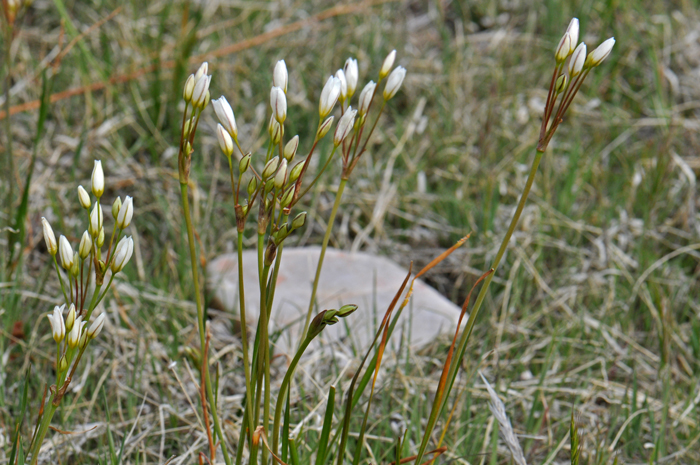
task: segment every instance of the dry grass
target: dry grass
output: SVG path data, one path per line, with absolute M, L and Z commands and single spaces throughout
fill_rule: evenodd
M 213 97 L 225 92 L 234 106 L 242 138 L 253 151 L 267 123 L 264 103 L 273 63 L 283 57 L 290 68 L 289 108 L 308 110 L 309 118 L 293 121 L 288 134 L 311 134 L 319 84 L 351 54 L 360 60 L 362 77 L 394 46 L 409 73 L 403 88 L 358 172 L 336 225 L 331 245 L 386 253 L 405 264 L 415 259 L 419 268 L 469 230 L 476 234 L 427 278 L 454 301 L 461 300 L 494 255 L 524 184 L 539 125 L 554 44 L 572 13 L 580 17 L 591 46 L 612 34 L 619 39 L 612 59 L 584 86 L 546 155 L 528 206 L 487 299 L 455 391 L 456 408 L 444 441 L 449 450 L 437 461 L 511 463 L 488 406 L 489 394 L 475 375 L 481 369 L 501 396 L 528 463 L 566 463 L 569 455 L 568 431 L 572 407 L 580 410 L 583 427 L 583 463 L 608 463 L 616 453 L 624 463 L 700 463 L 700 349 L 698 172 L 700 168 L 698 81 L 700 15 L 690 6 L 640 0 L 612 6 L 600 0 L 561 8 L 555 1 L 541 7 L 493 2 L 469 6 L 459 2 L 389 2 L 341 14 L 211 60 Z M 41 238 L 41 215 L 77 243 L 75 185 L 88 181 L 93 159 L 105 159 L 109 198 L 133 192 L 137 209 L 133 265 L 104 302 L 110 320 L 86 362 L 83 376 L 53 424 L 76 435 L 49 434 L 53 460 L 62 463 L 105 463 L 108 455 L 106 409 L 118 448 L 124 442 L 124 463 L 192 463 L 207 443 L 198 414 L 197 372 L 185 351 L 198 343 L 178 200 L 175 159 L 179 112 L 175 103 L 189 57 L 213 52 L 325 10 L 327 1 L 192 3 L 186 16 L 184 2 L 128 3 L 115 17 L 91 31 L 62 59 L 53 90 L 88 89 L 52 104 L 31 189 L 26 250 L 18 287 L 2 281 L 2 382 L 0 402 L 0 464 L 5 462 L 22 371 L 33 365 L 31 420 L 33 424 L 43 377 L 52 371 L 46 322 L 37 318 L 60 296 Z M 404 456 L 415 453 L 449 341 L 445 339 L 419 353 L 386 353 L 368 429 L 366 460 L 390 463 L 396 434 L 408 427 Z M 235 225 L 210 113 L 199 133 L 205 148 L 193 165 L 194 217 L 206 257 L 232 249 Z M 41 67 L 60 52 L 61 21 L 54 2 L 35 0 L 13 46 L 12 106 L 39 99 Z M 292 392 L 294 430 L 307 440 L 299 459 L 310 460 L 331 383 L 343 393 L 358 361 L 350 354 L 312 355 L 299 369 L 299 383 Z M 218 364 L 220 409 L 231 444 L 236 444 L 242 412 L 243 379 L 239 341 L 231 329 L 232 315 L 212 311 L 212 363 Z M 29 163 L 37 112 L 13 115 L 15 203 Z M 311 218 L 300 244 L 318 242 L 331 206 L 335 177 L 328 177 L 310 201 L 320 214 Z M 109 15 L 118 4 L 67 4 L 75 30 L 82 31 Z M 88 86 L 146 68 L 154 70 L 96 89 Z M 9 224 L 4 206 L 0 225 Z M 285 360 L 274 361 L 283 374 Z

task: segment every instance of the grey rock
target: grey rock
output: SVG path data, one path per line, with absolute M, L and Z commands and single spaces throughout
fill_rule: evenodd
M 332 326 L 328 326 L 318 338 L 320 343 L 342 343 L 363 353 L 373 339 L 381 320 L 404 279 L 408 271 L 385 257 L 364 253 L 349 253 L 330 248 L 326 252 L 317 294 L 317 306 L 312 317 L 322 310 L 349 304 L 358 304 L 358 310 L 347 318 Z M 320 247 L 285 248 L 278 278 L 272 312 L 270 332 L 279 330 L 281 334 L 276 344 L 276 352 L 288 353 L 297 347 L 306 316 Z M 411 301 L 404 311 L 390 344 L 397 348 L 402 336 L 414 348 L 421 347 L 445 332 L 454 333 L 461 309 L 423 282 L 417 279 Z M 239 305 L 237 263 L 237 254 L 227 254 L 212 260 L 208 265 L 208 285 L 222 309 L 238 313 Z M 259 313 L 259 290 L 256 252 L 250 249 L 243 254 L 246 313 L 247 326 L 254 329 Z M 396 305 L 396 311 L 403 300 L 403 295 Z

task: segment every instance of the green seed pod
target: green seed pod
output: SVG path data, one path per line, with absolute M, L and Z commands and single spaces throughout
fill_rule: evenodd
M 251 159 L 251 155 L 250 153 L 241 158 L 241 159 L 239 163 L 239 170 L 240 174 L 242 174 L 246 172 L 249 167 Z
M 256 178 L 252 178 L 249 182 L 247 188 L 247 192 L 249 196 L 253 195 L 257 188 L 258 183 Z
M 305 162 L 299 162 L 298 164 L 294 166 L 290 172 L 289 177 L 289 182 L 293 183 L 296 182 L 300 175 L 303 169 L 304 163 Z

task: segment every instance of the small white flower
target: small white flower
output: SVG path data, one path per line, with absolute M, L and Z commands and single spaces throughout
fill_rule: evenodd
M 112 208 L 112 215 L 115 221 L 117 220 L 118 216 L 120 210 L 122 205 L 121 198 L 118 196 L 113 203 Z
M 281 60 L 276 63 L 274 68 L 273 75 L 273 85 L 282 89 L 286 94 L 288 83 L 288 74 L 285 61 Z
M 212 101 L 215 112 L 221 124 L 231 137 L 237 140 L 238 130 L 233 111 L 230 105 L 224 96 L 219 97 L 221 98 Z
M 74 325 L 76 318 L 76 312 L 75 305 L 71 303 L 69 310 L 65 323 L 66 331 L 71 331 Z
M 595 67 L 599 65 L 608 57 L 612 50 L 615 43 L 614 37 L 608 39 L 598 46 L 596 49 L 589 53 L 584 66 L 587 67 Z
M 291 161 L 294 157 L 297 151 L 299 143 L 299 136 L 295 135 L 293 138 L 288 141 L 284 148 L 284 157 L 287 161 Z
M 279 165 L 279 157 L 277 156 L 269 160 L 264 168 L 261 176 L 263 180 L 266 180 L 272 176 L 276 171 Z
M 555 51 L 555 60 L 559 63 L 564 62 L 571 52 L 572 45 L 571 37 L 568 32 L 563 35 Z
M 340 89 L 341 87 L 340 96 L 340 100 L 342 101 L 346 100 L 346 99 L 348 95 L 348 89 L 346 77 L 344 72 L 342 69 L 338 69 L 335 75 L 338 79 L 340 83 Z
M 133 204 L 133 198 L 127 195 L 123 204 L 120 208 L 116 221 L 116 225 L 119 229 L 123 230 L 129 226 L 131 222 L 133 214 L 134 209 Z
M 95 160 L 91 180 L 91 188 L 94 195 L 98 198 L 100 198 L 104 192 L 105 185 L 104 174 L 100 160 Z
M 383 96 L 385 100 L 391 99 L 397 92 L 401 86 L 405 77 L 406 73 L 406 69 L 400 66 L 396 67 L 389 76 L 384 90 Z
M 366 115 L 369 109 L 375 90 L 377 84 L 372 81 L 370 81 L 363 89 L 360 94 L 359 98 L 359 102 L 358 113 L 362 116 Z
M 65 303 L 62 307 L 55 306 L 53 310 L 53 314 L 47 315 L 51 325 L 53 337 L 56 343 L 60 343 L 65 336 L 66 330 L 64 320 L 62 314 L 65 307 Z
M 114 257 L 111 263 L 111 269 L 113 273 L 117 273 L 121 271 L 131 258 L 133 251 L 133 241 L 132 237 L 125 237 L 120 240 L 115 249 L 114 253 Z
M 321 120 L 330 114 L 340 95 L 341 89 L 341 85 L 339 81 L 336 77 L 330 76 L 323 88 L 320 99 L 319 108 L 319 113 Z
M 203 62 L 200 66 L 196 72 L 194 76 L 195 83 L 203 76 L 207 74 L 208 72 L 208 62 Z
M 102 312 L 93 322 L 90 326 L 87 331 L 87 337 L 90 339 L 94 339 L 101 331 L 104 325 L 106 314 Z
M 325 120 L 320 126 L 317 132 L 317 140 L 319 140 L 323 138 L 329 131 L 332 125 L 335 116 L 331 116 Z
M 578 75 L 582 71 L 587 55 L 587 49 L 585 43 L 582 42 L 577 46 L 572 55 L 569 62 L 568 68 L 570 77 L 572 78 Z
M 59 239 L 59 253 L 61 260 L 62 265 L 65 270 L 70 270 L 73 264 L 73 251 L 71 246 L 65 236 L 61 235 Z
M 191 101 L 194 89 L 195 83 L 195 78 L 194 74 L 192 74 L 187 78 L 183 91 L 183 99 L 188 103 Z
M 90 214 L 90 218 L 89 233 L 94 237 L 98 237 L 100 229 L 103 225 L 103 214 L 101 204 L 95 203 Z
M 578 43 L 579 33 L 579 19 L 574 17 L 570 22 L 566 32 L 569 34 L 571 42 L 571 48 L 570 52 L 572 52 Z
M 231 137 L 224 127 L 220 124 L 217 124 L 217 128 L 216 132 L 218 141 L 221 149 L 224 154 L 229 158 L 232 156 L 234 148 L 233 141 Z
M 86 209 L 89 209 L 91 205 L 91 201 L 88 192 L 84 189 L 82 185 L 78 185 L 78 191 L 79 201 L 82 207 Z
M 350 106 L 340 119 L 336 127 L 334 135 L 334 145 L 339 146 L 352 130 L 357 110 L 353 110 Z
M 46 218 L 42 216 L 42 226 L 44 239 L 48 250 L 51 255 L 55 256 L 58 251 L 58 247 L 54 233 L 52 228 L 50 224 Z
M 270 94 L 270 103 L 274 117 L 281 124 L 285 121 L 287 112 L 287 105 L 286 96 L 282 88 L 276 86 L 272 86 Z
M 344 72 L 347 84 L 347 97 L 349 98 L 353 96 L 357 87 L 359 77 L 358 64 L 357 60 L 349 57 L 345 64 L 344 68 Z
M 396 50 L 392 50 L 387 56 L 384 61 L 380 69 L 379 78 L 382 79 L 388 75 L 392 68 L 395 60 L 396 54 Z
M 283 159 L 280 164 L 276 174 L 274 178 L 274 184 L 277 189 L 279 189 L 283 187 L 286 181 L 287 177 L 287 167 L 288 163 L 286 159 Z
M 211 80 L 211 76 L 204 75 L 196 81 L 192 97 L 192 102 L 195 107 L 203 107 L 206 101 L 206 98 L 210 84 Z
M 79 246 L 79 254 L 80 258 L 84 260 L 84 259 L 88 257 L 90 253 L 92 245 L 92 240 L 90 234 L 86 230 L 81 239 Z
M 68 334 L 66 340 L 67 343 L 70 348 L 74 348 L 78 346 L 83 329 L 86 324 L 87 323 L 82 321 L 83 317 L 78 315 L 75 320 L 74 324 L 71 330 Z

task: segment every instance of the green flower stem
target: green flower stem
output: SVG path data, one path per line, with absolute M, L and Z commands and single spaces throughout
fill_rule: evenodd
M 320 276 L 325 255 L 336 215 L 341 202 L 344 189 L 347 182 L 347 178 L 341 178 L 341 179 L 326 229 L 323 240 L 321 251 L 318 262 L 308 309 L 302 335 L 302 342 L 305 341 L 314 307 Z
M 249 353 L 247 335 L 247 328 L 245 312 L 245 301 L 243 272 L 243 232 L 239 230 L 237 243 L 239 290 L 239 303 L 241 326 L 241 334 L 244 365 L 244 369 L 246 388 L 246 393 L 252 393 Z M 246 395 L 248 415 L 247 414 L 248 421 L 249 435 L 252 443 L 253 434 L 255 429 L 255 426 L 251 415 L 252 411 L 253 401 L 252 396 Z
M 45 406 L 48 410 L 44 412 L 31 452 L 31 460 L 30 465 L 35 465 L 38 463 L 39 453 L 44 438 L 49 428 L 50 422 L 57 408 L 58 407 L 53 405 L 54 394 L 52 393 L 46 405 Z
M 70 302 L 66 293 L 64 284 L 55 255 L 53 255 L 53 259 L 55 267 L 59 280 L 64 297 L 66 304 L 66 305 L 70 305 Z
M 495 272 L 491 272 L 485 280 L 481 288 L 462 334 L 456 354 L 457 356 L 450 366 L 448 374 L 448 381 L 445 393 L 440 401 L 440 407 L 437 412 L 443 413 L 445 407 L 463 357 L 477 317 L 480 309 L 486 296 L 487 291 Z M 506 250 L 523 210 L 528 197 L 541 160 L 544 152 L 538 149 L 532 164 L 531 169 L 519 202 L 506 234 L 503 239 L 500 247 L 491 267 L 495 271 L 499 264 Z M 420 463 L 427 446 L 432 428 L 428 425 L 423 438 L 415 463 Z
M 193 227 L 189 209 L 188 190 L 187 184 L 181 183 L 181 197 L 184 213 L 184 217 L 188 236 L 193 282 L 194 287 L 200 337 L 200 345 L 202 352 L 205 347 L 205 338 L 204 319 L 198 273 L 198 266 L 197 262 Z M 217 411 L 217 406 L 213 392 L 209 367 L 207 365 L 204 370 L 205 376 L 204 380 L 207 393 L 207 397 L 211 406 L 211 410 L 215 431 L 220 440 L 221 447 L 226 465 L 231 465 L 231 460 L 229 456 L 225 442 L 225 438 L 221 429 Z M 206 404 L 201 407 L 206 410 Z M 206 359 L 202 354 L 202 360 Z
M 278 454 L 279 428 L 281 419 L 282 407 L 286 400 L 289 384 L 294 373 L 296 366 L 312 339 L 307 337 L 301 344 L 287 370 L 279 391 L 278 398 L 276 404 L 273 426 L 273 436 L 272 449 L 273 453 Z

